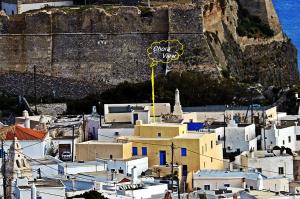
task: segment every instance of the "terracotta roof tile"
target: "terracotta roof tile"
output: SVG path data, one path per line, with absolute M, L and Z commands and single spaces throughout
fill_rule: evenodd
M 25 128 L 19 125 L 16 125 L 15 128 L 15 132 L 11 131 L 6 134 L 6 140 L 13 140 L 15 136 L 19 140 L 42 140 L 46 137 L 47 133 L 44 131 L 32 130 L 34 129 L 29 128 Z

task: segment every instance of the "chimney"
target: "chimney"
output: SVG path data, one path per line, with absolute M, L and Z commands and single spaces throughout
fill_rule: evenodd
M 131 172 L 132 178 L 132 182 L 130 183 L 134 184 L 137 184 L 137 179 L 138 181 L 137 176 L 137 170 L 135 165 L 133 168 L 132 166 Z
M 250 156 L 251 158 L 255 158 L 255 156 L 254 151 L 250 151 Z
M 30 121 L 29 117 L 25 117 L 24 127 L 26 128 L 30 128 Z
M 233 171 L 233 162 L 230 162 L 229 165 L 229 170 L 232 171 Z
M 136 123 L 136 125 L 142 125 L 143 124 L 142 120 L 137 120 Z
M 245 178 L 242 179 L 243 183 L 243 189 L 246 189 L 246 183 Z
M 37 191 L 36 187 L 34 183 L 32 183 L 31 190 L 31 199 L 36 199 L 37 197 Z
M 26 110 L 25 109 L 22 113 L 22 115 L 24 118 L 29 117 L 28 111 Z

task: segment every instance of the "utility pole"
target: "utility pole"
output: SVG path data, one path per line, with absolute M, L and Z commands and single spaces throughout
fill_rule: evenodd
M 253 120 L 253 88 L 251 88 L 251 123 L 252 125 L 254 121 Z
M 72 162 L 74 162 L 74 140 L 75 134 L 74 136 L 75 132 L 75 127 L 73 124 L 72 129 Z
M 41 169 L 39 167 L 37 171 L 38 171 L 38 179 L 41 179 Z
M 224 118 L 224 124 L 223 129 L 224 143 L 223 152 L 225 155 L 226 151 L 226 107 L 225 105 Z
M 174 165 L 174 147 L 175 149 L 174 144 L 172 141 L 171 148 L 171 183 L 172 193 L 173 191 L 173 187 L 174 173 L 174 167 L 173 169 Z M 179 183 L 178 185 L 178 190 L 179 188 Z
M 36 65 L 34 65 L 34 89 L 35 103 L 35 114 L 37 114 L 37 98 L 36 83 Z
M 3 138 L 1 142 L 2 154 L 2 163 L 3 167 L 2 168 L 3 184 L 3 195 L 5 199 L 7 197 L 6 190 L 6 166 L 5 162 L 6 164 L 5 158 L 4 143 Z

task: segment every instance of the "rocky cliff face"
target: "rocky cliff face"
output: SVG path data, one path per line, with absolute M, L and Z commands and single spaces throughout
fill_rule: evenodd
M 298 81 L 298 73 L 296 63 L 296 50 L 287 38 L 283 36 L 277 19 L 273 17 L 268 23 L 273 27 L 276 33 L 275 37 L 264 39 L 250 39 L 238 36 L 236 32 L 238 4 L 235 0 L 205 0 L 192 4 L 154 7 L 153 11 L 146 8 L 130 7 L 114 7 L 110 6 L 87 8 L 69 8 L 40 10 L 9 17 L 2 15 L 0 19 L 0 89 L 4 90 L 13 94 L 29 94 L 33 92 L 33 70 L 36 65 L 38 95 L 43 96 L 49 96 L 73 98 L 81 98 L 88 94 L 100 92 L 123 81 L 138 82 L 149 80 L 150 76 L 150 69 L 146 49 L 153 41 L 165 39 L 179 39 L 185 46 L 185 51 L 180 61 L 167 65 L 161 65 L 156 70 L 156 74 L 165 73 L 165 67 L 178 71 L 194 70 L 208 74 L 216 78 L 221 78 L 221 70 L 226 70 L 243 80 L 260 82 L 265 85 L 276 84 L 291 84 Z
M 215 1 L 211 0 L 206 2 L 203 13 L 204 23 L 204 31 L 214 58 L 221 68 L 242 81 L 251 82 L 258 82 L 265 86 L 273 85 L 278 86 L 283 86 L 297 84 L 299 80 L 297 64 L 297 50 L 288 38 L 283 33 L 276 13 L 271 0 L 256 0 L 252 1 L 242 0 L 237 1 L 233 0 L 226 1 L 221 0 Z M 242 9 L 247 11 L 249 15 L 255 16 L 259 18 L 265 26 L 270 28 L 273 32 L 273 36 L 259 37 L 258 38 L 252 37 L 241 36 L 237 33 L 237 29 L 240 18 L 239 13 Z

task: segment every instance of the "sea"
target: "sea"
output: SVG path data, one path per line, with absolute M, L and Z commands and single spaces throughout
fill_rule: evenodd
M 300 0 L 273 0 L 273 3 L 279 17 L 283 30 L 289 37 L 297 48 L 298 50 L 298 68 L 300 68 L 300 17 Z

